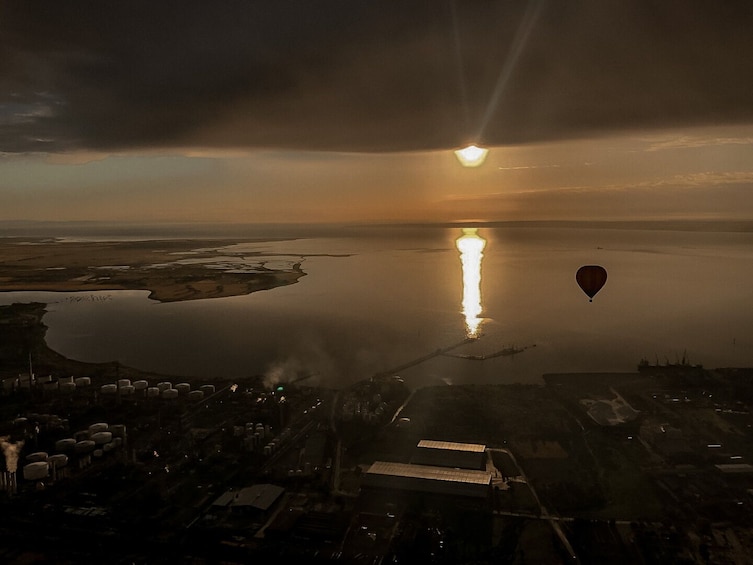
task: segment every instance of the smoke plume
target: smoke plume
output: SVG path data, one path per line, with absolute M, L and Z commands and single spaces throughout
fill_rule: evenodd
M 19 456 L 24 444 L 23 440 L 12 444 L 9 440 L 9 436 L 2 436 L 0 439 L 0 447 L 5 457 L 7 471 L 14 473 L 17 471 L 18 461 Z

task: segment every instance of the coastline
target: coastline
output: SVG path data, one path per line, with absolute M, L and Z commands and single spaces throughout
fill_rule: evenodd
M 247 242 L 235 240 L 163 240 L 108 242 L 73 242 L 43 239 L 0 239 L 0 291 L 43 291 L 66 292 L 114 290 L 147 290 L 151 299 L 162 302 L 171 302 L 237 296 L 296 283 L 306 273 L 302 271 L 300 258 L 287 269 L 270 269 L 265 264 L 269 257 L 259 252 L 237 253 L 222 248 Z
M 67 357 L 50 348 L 46 341 L 47 326 L 42 322 L 48 305 L 41 303 L 14 303 L 0 308 L 0 394 L 7 393 L 13 381 L 21 377 L 28 379 L 30 366 L 33 366 L 33 373 L 40 379 L 47 375 L 55 377 L 91 377 L 93 385 L 97 386 L 117 381 L 122 378 L 135 380 L 187 382 L 196 385 L 211 383 L 219 386 L 229 381 L 197 375 L 175 375 L 142 370 L 113 361 L 94 363 L 75 360 Z

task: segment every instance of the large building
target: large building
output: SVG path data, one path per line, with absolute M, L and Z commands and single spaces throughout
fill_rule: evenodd
M 481 444 L 463 443 L 432 440 L 420 440 L 417 446 L 410 463 L 422 465 L 434 465 L 465 469 L 485 470 L 485 445 Z
M 368 469 L 362 479 L 362 487 L 440 494 L 457 495 L 478 498 L 484 498 L 488 496 L 491 488 L 491 474 L 485 471 L 460 469 L 427 465 L 420 465 L 381 461 L 376 461 Z
M 489 495 L 491 482 L 491 473 L 485 471 L 485 445 L 432 440 L 421 440 L 417 445 L 410 463 L 404 463 L 377 461 L 367 470 L 362 480 L 362 486 L 368 489 L 383 489 L 408 491 L 424 493 L 456 495 L 478 498 L 484 498 Z

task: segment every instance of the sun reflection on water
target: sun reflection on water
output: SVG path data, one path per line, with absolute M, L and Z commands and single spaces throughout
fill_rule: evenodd
M 459 251 L 462 265 L 463 283 L 463 298 L 462 303 L 466 324 L 466 333 L 469 338 L 478 337 L 478 332 L 482 319 L 479 317 L 482 311 L 481 300 L 481 262 L 486 241 L 477 234 L 477 228 L 462 228 L 463 235 L 456 240 L 456 246 Z

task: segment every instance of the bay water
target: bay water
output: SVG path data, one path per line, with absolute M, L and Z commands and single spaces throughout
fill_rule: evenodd
M 125 365 L 169 375 L 221 379 L 264 374 L 271 383 L 298 380 L 306 384 L 340 388 L 379 373 L 398 374 L 411 387 L 443 384 L 541 382 L 542 374 L 556 372 L 632 372 L 641 358 L 660 363 L 684 360 L 710 367 L 753 367 L 753 232 L 739 231 L 503 226 L 478 227 L 477 235 L 485 240 L 480 282 L 481 320 L 479 337 L 469 342 L 463 310 L 463 275 L 456 239 L 462 235 L 460 227 L 382 227 L 296 234 L 292 239 L 237 244 L 217 251 L 217 257 L 264 253 L 269 266 L 301 261 L 305 276 L 292 285 L 235 297 L 168 303 L 149 300 L 147 291 L 106 291 L 71 293 L 31 292 L 0 292 L 0 304 L 35 301 L 46 302 L 47 345 L 69 358 L 91 362 L 118 361 Z M 591 303 L 575 282 L 576 269 L 585 264 L 601 264 L 608 272 L 607 282 Z M 494 355 L 514 347 L 518 354 Z

